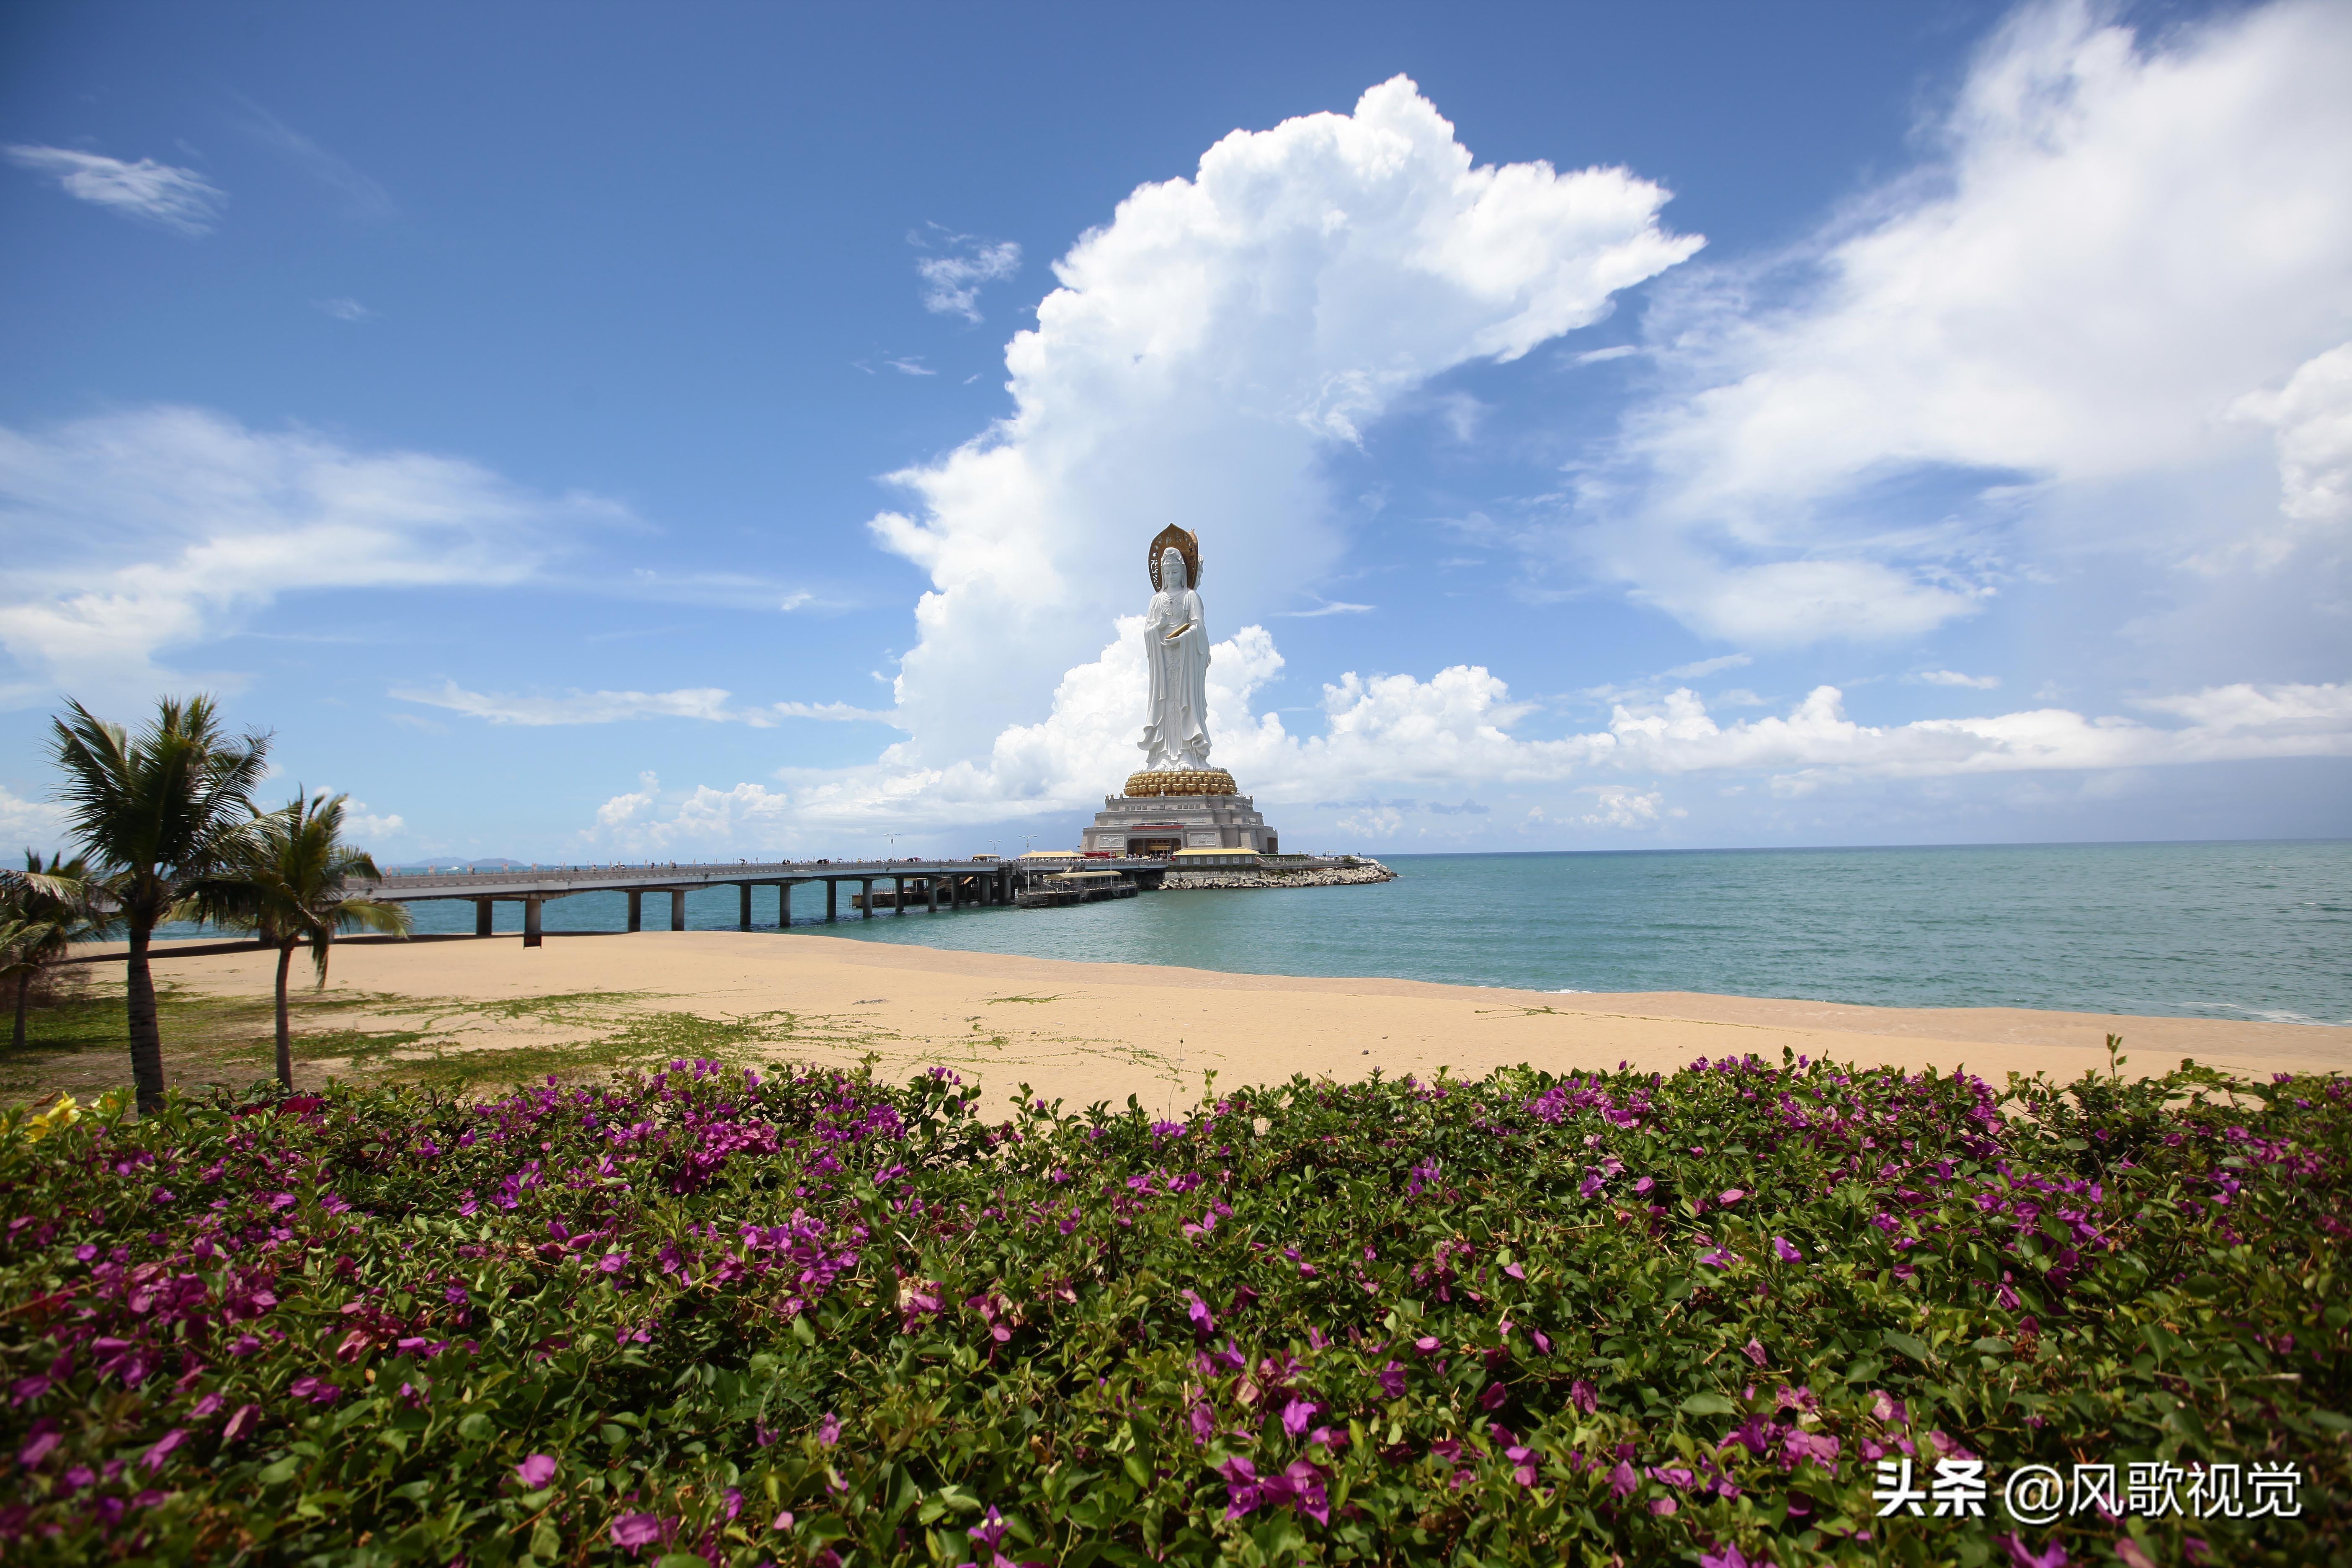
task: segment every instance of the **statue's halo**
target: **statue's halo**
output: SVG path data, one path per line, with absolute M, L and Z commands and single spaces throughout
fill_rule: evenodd
M 1175 548 L 1185 563 L 1189 587 L 1197 590 L 1201 581 L 1201 566 L 1198 538 L 1195 534 L 1172 524 L 1162 530 L 1151 542 L 1148 555 L 1148 572 L 1155 593 L 1161 588 L 1160 573 L 1161 552 L 1168 548 Z

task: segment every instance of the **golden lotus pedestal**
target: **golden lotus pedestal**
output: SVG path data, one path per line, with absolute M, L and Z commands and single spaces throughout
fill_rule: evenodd
M 1123 793 L 1128 799 L 1169 796 L 1231 796 L 1239 794 L 1234 776 L 1222 769 L 1142 771 L 1129 776 Z
M 1278 835 L 1265 824 L 1251 798 L 1241 794 L 1232 773 L 1221 769 L 1140 771 L 1128 778 L 1121 795 L 1105 797 L 1105 807 L 1081 837 L 1082 851 L 1122 857 L 1173 857 L 1183 851 L 1279 854 Z

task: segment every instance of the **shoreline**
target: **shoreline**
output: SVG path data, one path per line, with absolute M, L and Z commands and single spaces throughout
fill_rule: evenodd
M 1631 1067 L 1670 1073 L 1700 1058 L 1796 1055 L 1937 1072 L 1966 1068 L 1999 1087 L 2011 1070 L 2066 1080 L 2107 1068 L 2106 1034 L 2120 1033 L 2131 1077 L 2171 1070 L 2184 1057 L 2235 1076 L 2352 1070 L 2352 1026 L 1988 1008 L 1906 1008 L 1685 993 L 1564 994 L 1397 979 L 1286 976 L 1008 955 L 803 933 L 695 931 L 571 935 L 530 950 L 510 936 L 419 943 L 338 942 L 327 993 L 338 1028 L 407 1031 L 411 1061 L 454 1050 L 493 1072 L 498 1051 L 523 1048 L 540 1064 L 656 1018 L 769 1019 L 760 1054 L 852 1067 L 870 1053 L 879 1076 L 902 1079 L 936 1064 L 982 1082 L 992 1112 L 1024 1080 L 1044 1098 L 1177 1110 L 1194 1102 L 1206 1069 L 1224 1087 L 1319 1077 L 1478 1075 L 1521 1062 L 1557 1073 Z M 275 955 L 248 944 L 232 952 L 177 955 L 158 978 L 204 997 L 268 997 Z M 305 1071 L 334 1076 L 337 1058 L 319 1058 Z

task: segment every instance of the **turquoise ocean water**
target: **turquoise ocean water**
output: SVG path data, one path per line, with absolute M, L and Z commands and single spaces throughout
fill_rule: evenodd
M 845 921 L 830 929 L 843 937 L 1064 959 L 1171 964 L 1222 971 L 1322 976 L 1385 976 L 1552 991 L 1686 991 L 1913 1006 L 2011 1006 L 2352 1025 L 2352 841 L 1388 857 L 1400 879 L 1372 887 L 1161 894 L 1059 910 L 975 910 Z M 585 894 L 545 906 L 548 931 L 619 931 L 625 922 L 621 894 Z M 738 895 L 728 886 L 689 897 L 689 928 L 735 929 Z M 470 931 L 469 903 L 414 905 L 421 931 Z M 823 888 L 799 889 L 792 936 L 822 921 Z M 775 931 L 775 893 L 755 891 L 755 920 Z M 519 906 L 499 906 L 499 930 L 519 929 Z M 648 922 L 667 917 L 667 901 L 647 900 Z

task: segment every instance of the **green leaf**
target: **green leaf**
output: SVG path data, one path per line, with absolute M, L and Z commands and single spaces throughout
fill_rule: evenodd
M 1720 1394 L 1709 1392 L 1702 1392 L 1685 1398 L 1678 1407 L 1685 1413 L 1696 1415 L 1727 1415 L 1737 1414 L 1740 1407 Z
M 1880 1340 L 1887 1347 L 1896 1351 L 1923 1366 L 1929 1364 L 1932 1358 L 1928 1346 L 1910 1334 L 1893 1330 L 1885 1330 L 1881 1331 Z

